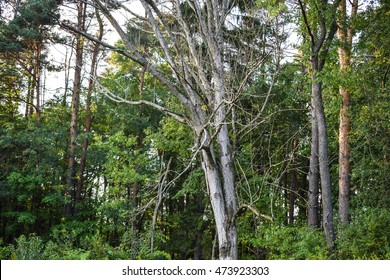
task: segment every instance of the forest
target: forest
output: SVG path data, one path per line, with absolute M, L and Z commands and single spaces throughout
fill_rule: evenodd
M 2 0 L 0 4 L 0 259 L 37 260 L 197 260 L 205 259 L 276 260 L 321 260 L 390 259 L 390 92 L 388 87 L 390 66 L 390 0 L 23 0 Z

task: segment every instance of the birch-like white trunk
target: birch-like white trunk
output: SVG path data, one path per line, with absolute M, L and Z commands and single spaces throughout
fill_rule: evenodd
M 234 187 L 234 182 L 223 176 L 223 174 L 231 173 L 231 167 L 224 168 L 222 163 L 220 169 L 218 164 L 212 147 L 209 149 L 204 149 L 202 152 L 202 165 L 205 175 L 214 216 L 216 229 L 218 238 L 219 258 L 223 260 L 233 259 L 237 259 L 237 229 L 234 221 L 234 217 L 236 206 L 236 201 Z

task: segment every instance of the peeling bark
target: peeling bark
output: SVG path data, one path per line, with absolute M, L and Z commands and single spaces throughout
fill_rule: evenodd
M 350 90 L 347 86 L 339 85 L 339 92 L 341 96 L 339 130 L 339 212 L 341 223 L 349 223 L 349 216 L 350 188 L 350 153 L 349 136 L 351 128 L 350 117 Z M 347 5 L 346 0 L 341 0 L 339 7 L 340 18 L 338 25 L 337 35 L 339 42 L 338 53 L 339 57 L 340 71 L 346 75 L 350 69 L 351 59 L 350 55 L 352 46 L 352 38 L 354 31 L 354 23 L 356 19 L 358 4 L 358 0 L 354 0 L 352 4 L 350 20 L 347 22 L 348 18 L 347 13 Z

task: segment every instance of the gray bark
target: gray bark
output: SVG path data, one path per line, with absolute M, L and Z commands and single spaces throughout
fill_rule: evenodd
M 318 144 L 318 130 L 314 104 L 312 104 L 311 109 L 311 126 L 312 124 L 311 132 L 311 150 L 309 171 L 308 180 L 309 180 L 308 201 L 308 226 L 311 228 L 315 228 L 319 226 L 319 217 L 318 219 L 319 211 L 319 179 Z
M 321 187 L 321 192 L 323 212 L 323 225 L 326 239 L 330 252 L 334 251 L 336 237 L 335 236 L 333 221 L 333 211 L 332 200 L 331 183 L 329 166 L 328 155 L 328 140 L 326 123 L 322 97 L 322 83 L 316 80 L 315 74 L 313 74 L 312 95 L 315 110 L 318 132 L 318 146 L 319 164 Z
M 318 140 L 318 158 L 321 187 L 321 194 L 323 210 L 323 225 L 326 239 L 330 254 L 335 248 L 335 235 L 333 223 L 333 214 L 330 175 L 328 157 L 328 140 L 325 116 L 324 108 L 322 98 L 322 84 L 318 79 L 318 75 L 323 69 L 330 46 L 337 29 L 336 18 L 337 10 L 340 0 L 337 0 L 330 4 L 326 1 L 315 1 L 312 6 L 304 4 L 302 0 L 298 0 L 302 14 L 303 20 L 309 36 L 311 50 L 310 52 L 312 87 L 312 104 L 314 107 L 315 121 L 317 121 L 313 124 L 317 126 Z M 307 14 L 307 8 L 316 13 L 317 17 L 313 23 Z M 312 149 L 312 155 L 316 152 Z M 316 133 L 314 126 L 313 128 L 314 133 Z M 313 26 L 318 26 L 318 28 L 313 28 Z
M 234 193 L 234 182 L 222 182 L 227 180 L 221 177 L 221 173 L 218 169 L 218 165 L 212 147 L 208 150 L 202 150 L 202 166 L 205 173 L 211 204 L 213 211 L 218 240 L 219 256 L 220 259 L 237 259 L 237 229 L 234 221 L 235 207 L 236 203 L 235 198 L 235 194 L 232 198 L 229 194 L 232 190 Z

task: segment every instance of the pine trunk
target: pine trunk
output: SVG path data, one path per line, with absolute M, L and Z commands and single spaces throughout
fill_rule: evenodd
M 74 76 L 74 80 L 72 96 L 71 118 L 70 133 L 70 139 L 68 161 L 68 171 L 66 192 L 65 197 L 66 197 L 65 212 L 66 215 L 69 216 L 73 214 L 73 210 L 75 195 L 75 167 L 76 163 L 75 159 L 76 151 L 76 139 L 78 132 L 78 121 L 79 101 L 81 85 L 81 75 L 83 60 L 83 39 L 81 35 L 77 35 L 76 52 L 76 62 Z M 78 27 L 80 30 L 84 30 L 85 11 L 85 5 L 81 0 L 78 4 Z
M 42 43 L 38 41 L 35 46 L 36 55 L 35 59 L 34 72 L 35 84 L 36 90 L 35 88 L 36 98 L 36 113 L 38 118 L 40 118 L 41 110 L 40 104 L 41 104 L 40 96 L 41 94 L 41 63 L 42 47 Z
M 351 128 L 350 119 L 350 91 L 348 87 L 344 85 L 340 85 L 339 90 L 341 97 L 340 113 L 339 132 L 339 212 L 341 223 L 349 223 L 349 216 L 350 190 L 350 155 L 349 136 Z M 340 71 L 345 75 L 347 75 L 350 67 L 350 53 L 352 46 L 353 27 L 357 12 L 358 6 L 358 0 L 354 0 L 352 4 L 351 19 L 347 25 L 347 5 L 346 0 L 341 0 L 339 6 L 340 18 L 338 25 L 337 35 L 340 44 L 338 48 Z
M 82 154 L 80 159 L 79 172 L 79 180 L 77 183 L 77 187 L 76 191 L 75 200 L 74 214 L 77 215 L 77 210 L 78 204 L 81 199 L 81 195 L 85 179 L 85 170 L 87 159 L 87 152 L 89 144 L 89 135 L 91 131 L 92 123 L 92 113 L 91 109 L 92 101 L 92 93 L 94 88 L 95 82 L 95 76 L 98 56 L 100 47 L 99 44 L 95 43 L 92 54 L 92 59 L 89 78 L 86 102 L 86 106 L 85 133 L 85 137 L 83 143 L 82 150 Z M 98 12 L 96 13 L 99 24 L 99 33 L 98 37 L 101 41 L 103 34 L 103 23 L 100 17 Z

